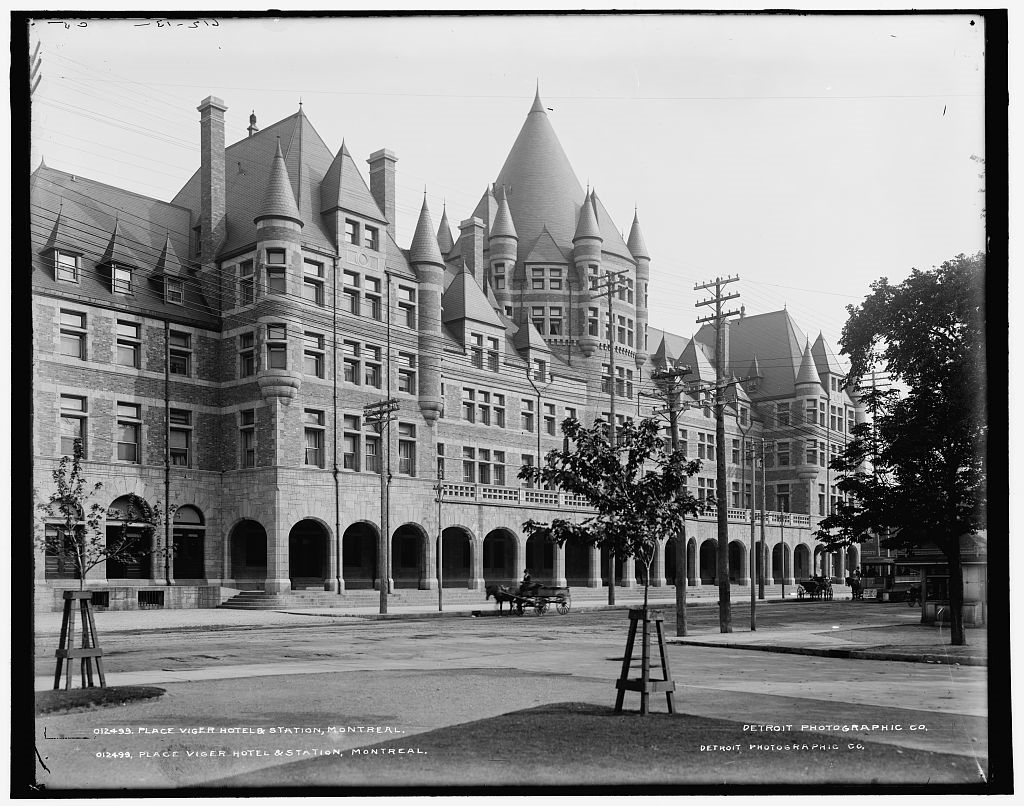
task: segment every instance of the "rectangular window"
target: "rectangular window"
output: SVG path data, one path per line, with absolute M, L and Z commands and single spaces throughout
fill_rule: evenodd
M 853 409 L 846 409 L 847 421 L 847 429 L 846 427 L 847 434 L 852 434 L 854 427 L 856 423 L 855 417 L 855 413 Z
M 711 478 L 702 478 L 698 477 L 698 498 L 712 505 L 717 504 L 715 489 L 715 479 Z
M 818 503 L 819 515 L 823 516 L 827 515 L 826 508 L 826 499 L 825 484 L 818 484 Z
M 345 219 L 345 241 L 350 244 L 355 245 L 359 245 L 360 240 L 359 237 L 359 224 L 357 221 Z
M 521 465 L 528 467 L 532 467 L 534 464 L 534 459 L 533 455 L 525 453 L 521 455 Z M 534 488 L 534 483 L 532 479 L 524 481 L 524 486 L 529 489 Z
M 475 483 L 476 477 L 475 449 L 471 447 L 463 447 L 463 481 L 466 483 Z
M 740 482 L 734 480 L 731 484 L 731 506 L 738 509 L 741 505 L 740 500 L 741 495 L 740 486 Z
M 779 467 L 790 466 L 790 445 L 789 441 L 779 441 L 777 444 L 777 464 Z
M 410 394 L 416 394 L 415 354 L 398 352 L 398 391 Z
M 548 331 L 549 335 L 560 336 L 563 331 L 563 309 L 560 307 L 549 307 Z
M 705 459 L 709 461 L 714 461 L 716 457 L 715 454 L 715 435 L 702 432 L 698 432 L 698 459 Z
M 83 458 L 87 457 L 86 448 L 86 422 L 87 402 L 85 397 L 61 394 L 59 403 L 60 413 L 60 450 L 62 456 L 73 456 L 75 440 L 81 440 Z
M 842 432 L 843 428 L 843 413 L 841 407 L 831 406 L 830 409 L 830 424 L 831 430 L 835 431 Z
M 476 408 L 475 399 L 475 390 L 470 388 L 463 388 L 462 393 L 462 417 L 466 422 L 475 423 Z
M 59 347 L 59 354 L 79 359 L 86 359 L 86 314 L 74 311 L 61 309 L 60 314 Z
M 190 334 L 171 330 L 169 334 L 169 372 L 173 375 L 190 376 L 192 355 Z
M 304 335 L 305 344 L 304 351 L 304 373 L 317 378 L 324 378 L 324 370 L 325 360 L 324 355 L 325 339 L 323 335 L 307 331 Z
M 303 279 L 303 284 L 302 293 L 303 299 L 317 306 L 324 306 L 324 288 L 323 281 L 306 276 Z
M 116 360 L 119 365 L 138 368 L 141 350 L 140 332 L 140 324 L 118 320 L 117 325 Z
M 505 486 L 506 482 L 506 467 L 505 469 L 506 456 L 505 452 L 494 450 L 493 455 L 494 462 L 493 469 L 493 484 L 500 486 Z
M 132 463 L 140 463 L 141 404 L 135 404 L 118 402 L 116 407 L 117 423 L 117 460 Z
M 287 329 L 285 324 L 267 325 L 267 366 L 271 369 L 287 369 Z
M 255 334 L 251 333 L 243 333 L 239 335 L 239 377 L 252 377 L 255 373 L 255 352 L 254 348 L 255 340 Z
M 806 424 L 815 425 L 817 420 L 817 401 L 814 399 L 807 399 L 805 402 L 805 408 L 804 421 Z
M 170 304 L 175 304 L 179 305 L 183 304 L 183 284 L 181 280 L 169 278 L 165 278 L 165 301 Z
M 588 335 L 596 337 L 599 335 L 599 323 L 598 308 L 588 308 Z
M 112 270 L 112 289 L 114 293 L 127 294 L 132 294 L 132 268 L 114 266 Z
M 478 476 L 480 484 L 491 484 L 490 450 L 486 449 L 480 449 L 478 453 L 479 460 L 478 467 Z
M 364 229 L 363 246 L 368 249 L 376 251 L 379 251 L 378 229 L 367 225 Z
M 534 290 L 543 290 L 545 287 L 545 268 L 533 268 L 531 271 L 532 276 L 531 287 Z
M 748 425 L 749 417 L 749 410 L 744 407 L 740 407 L 740 425 L 744 426 Z
M 239 266 L 239 305 L 245 305 L 252 304 L 255 298 L 254 265 L 252 260 L 242 262 Z
M 807 440 L 806 447 L 806 464 L 816 464 L 818 456 L 817 444 L 816 440 L 810 439 L 812 440 Z
M 778 484 L 776 487 L 776 506 L 778 511 L 785 512 L 790 512 L 790 484 Z
M 381 388 L 381 364 L 374 362 L 366 361 L 364 364 L 364 384 L 374 388 Z M 380 352 L 379 348 L 367 347 L 367 358 L 371 357 L 370 350 L 376 350 L 376 360 L 379 360 L 379 356 Z
M 56 277 L 60 281 L 75 283 L 79 283 L 79 256 L 74 254 L 58 250 L 55 250 L 54 255 Z
M 521 429 L 528 432 L 533 432 L 534 428 L 534 401 L 527 399 L 521 399 Z
M 398 473 L 415 476 L 416 436 L 416 425 L 405 423 L 399 423 L 398 429 L 399 435 L 398 448 L 399 460 Z
M 732 439 L 731 460 L 732 463 L 737 465 L 741 463 L 740 456 L 741 449 L 740 447 L 740 439 Z
M 776 404 L 776 422 L 777 426 L 790 426 L 790 404 L 787 402 Z
M 286 264 L 286 255 L 284 249 L 278 249 L 272 248 L 266 250 L 266 261 L 268 265 L 278 265 L 282 266 Z
M 505 428 L 506 419 L 505 416 L 505 395 L 495 393 L 493 396 L 493 403 L 494 425 L 500 428 Z
M 826 426 L 826 403 L 820 399 L 818 404 L 819 408 L 819 424 L 822 428 Z
M 554 404 L 544 403 L 544 412 L 545 430 L 548 435 L 554 436 L 557 434 L 556 409 Z
M 191 458 L 190 454 L 192 431 L 192 413 L 186 410 L 170 409 L 169 447 L 170 461 L 173 466 L 190 467 Z
M 240 462 L 243 468 L 256 467 L 255 409 L 241 410 L 239 414 Z
M 373 435 L 364 435 L 364 455 L 365 471 L 379 474 L 382 472 L 381 451 L 381 440 L 379 436 Z
M 361 430 L 360 417 L 355 415 L 343 415 L 343 469 L 348 470 L 358 471 L 360 454 L 359 447 Z
M 266 268 L 266 290 L 268 294 L 286 294 L 287 289 L 286 274 L 285 267 L 268 265 Z
M 305 466 L 323 467 L 324 457 L 324 412 L 320 410 L 304 409 L 304 429 L 305 443 L 304 462 Z

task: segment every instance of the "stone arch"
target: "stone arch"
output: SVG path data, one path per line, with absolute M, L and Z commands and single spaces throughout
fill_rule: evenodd
M 729 579 L 731 584 L 738 584 L 745 580 L 749 581 L 749 550 L 742 542 L 734 540 L 730 542 L 728 546 L 729 564 Z
M 566 584 L 570 586 L 587 586 L 590 581 L 590 558 L 592 551 L 592 547 L 574 540 L 567 540 L 563 547 L 564 557 L 564 575 L 566 579 Z
M 395 588 L 419 588 L 421 581 L 434 574 L 427 569 L 427 559 L 429 555 L 427 544 L 429 538 L 422 526 L 412 521 L 399 526 L 391 535 L 391 574 Z
M 346 589 L 374 589 L 378 580 L 378 552 L 380 533 L 378 525 L 370 521 L 363 520 L 350 524 L 345 530 L 342 537 L 342 575 Z
M 664 558 L 664 575 L 667 585 L 676 585 L 676 559 L 678 555 L 680 542 L 682 537 L 670 539 L 666 541 L 663 548 Z
M 241 519 L 233 527 L 229 535 L 230 557 L 230 576 L 237 580 L 265 580 L 267 572 L 267 532 L 261 523 L 252 519 Z
M 599 553 L 599 560 L 602 584 L 606 586 L 609 584 L 608 578 L 609 556 L 609 551 L 607 547 L 601 546 Z M 622 557 L 616 556 L 614 560 L 614 578 L 615 584 L 621 585 L 624 580 Z
M 187 579 L 201 580 L 207 577 L 205 568 L 206 530 L 205 516 L 198 507 L 191 505 L 181 505 L 175 511 L 173 521 L 173 576 L 176 581 Z
M 519 543 L 518 537 L 513 530 L 503 527 L 499 527 L 492 530 L 485 535 L 483 542 L 483 573 L 485 584 L 510 584 L 518 582 L 518 556 Z
M 716 539 L 704 539 L 700 546 L 699 555 L 699 572 L 701 584 L 713 585 L 717 583 L 717 553 L 718 543 Z
M 471 530 L 464 526 L 458 525 L 453 525 L 444 528 L 442 532 L 442 577 L 441 584 L 445 587 L 469 587 L 472 574 L 472 557 L 475 539 Z
M 827 553 L 822 546 L 819 545 L 814 547 L 813 551 L 812 574 L 825 576 L 827 572 Z
M 861 554 L 860 545 L 854 544 L 848 547 L 846 551 L 847 560 L 846 567 L 846 572 L 847 576 L 852 576 L 853 572 L 860 568 Z
M 530 572 L 534 581 L 551 585 L 554 578 L 554 570 L 555 554 L 557 547 L 554 542 L 540 535 L 535 534 L 528 537 L 525 547 L 525 559 L 526 567 Z
M 791 577 L 792 571 L 789 547 L 782 543 L 777 543 L 772 550 L 772 575 L 776 583 Z
M 806 544 L 800 542 L 794 549 L 794 569 L 794 578 L 798 580 L 810 578 L 811 573 L 811 561 L 810 552 Z
M 289 573 L 292 591 L 308 588 L 322 589 L 330 564 L 329 554 L 332 544 L 332 529 L 320 519 L 307 517 L 295 523 L 289 531 Z
M 152 507 L 144 498 L 133 493 L 128 493 L 113 500 L 106 510 L 105 536 L 108 547 L 123 543 L 128 547 L 128 553 L 117 559 L 110 559 L 105 562 L 107 579 L 149 579 L 153 568 L 152 543 L 152 529 L 147 531 L 145 519 L 151 519 L 154 514 Z
M 700 578 L 698 564 L 698 552 L 696 539 L 692 538 L 687 538 L 687 578 L 688 584 L 696 585 L 700 584 Z

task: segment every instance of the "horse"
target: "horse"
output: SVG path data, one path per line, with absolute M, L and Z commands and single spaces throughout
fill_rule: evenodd
M 515 596 L 507 585 L 489 585 L 485 587 L 486 594 L 485 601 L 489 600 L 492 595 L 499 607 L 499 612 L 503 612 L 503 606 L 505 602 L 510 602 L 510 612 L 514 606 Z

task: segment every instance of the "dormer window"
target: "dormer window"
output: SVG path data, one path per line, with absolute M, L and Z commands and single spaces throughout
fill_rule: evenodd
M 58 280 L 66 282 L 79 283 L 79 255 L 59 250 L 54 250 L 55 272 Z
M 165 282 L 165 299 L 167 303 L 180 305 L 183 304 L 183 282 L 179 279 L 172 279 L 168 278 Z
M 132 294 L 132 269 L 115 265 L 112 269 L 112 288 L 114 293 L 127 294 Z

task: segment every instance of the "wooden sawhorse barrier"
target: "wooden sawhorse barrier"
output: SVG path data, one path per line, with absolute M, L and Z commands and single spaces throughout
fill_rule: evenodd
M 665 692 L 669 713 L 675 713 L 674 696 L 675 684 L 671 677 L 664 639 L 662 611 L 640 608 L 629 609 L 630 626 L 621 674 L 616 683 L 618 692 L 614 711 L 619 714 L 622 710 L 625 691 L 639 691 L 641 695 L 641 714 L 648 714 L 649 699 L 650 693 Z M 650 679 L 650 624 L 653 620 L 657 633 L 663 679 L 657 680 Z M 638 622 L 642 622 L 642 638 L 641 677 L 629 679 L 629 674 Z
M 91 604 L 92 593 L 88 591 L 63 591 L 64 605 L 59 647 L 55 653 L 57 659 L 53 690 L 59 690 L 63 664 L 67 661 L 65 684 L 64 688 L 69 691 L 72 686 L 72 660 L 78 658 L 81 662 L 82 687 L 95 687 L 93 674 L 94 659 L 100 687 L 106 687 L 102 663 L 102 651 L 99 647 Z M 77 599 L 80 606 L 82 629 L 81 648 L 74 648 L 75 628 L 75 614 L 74 603 Z

